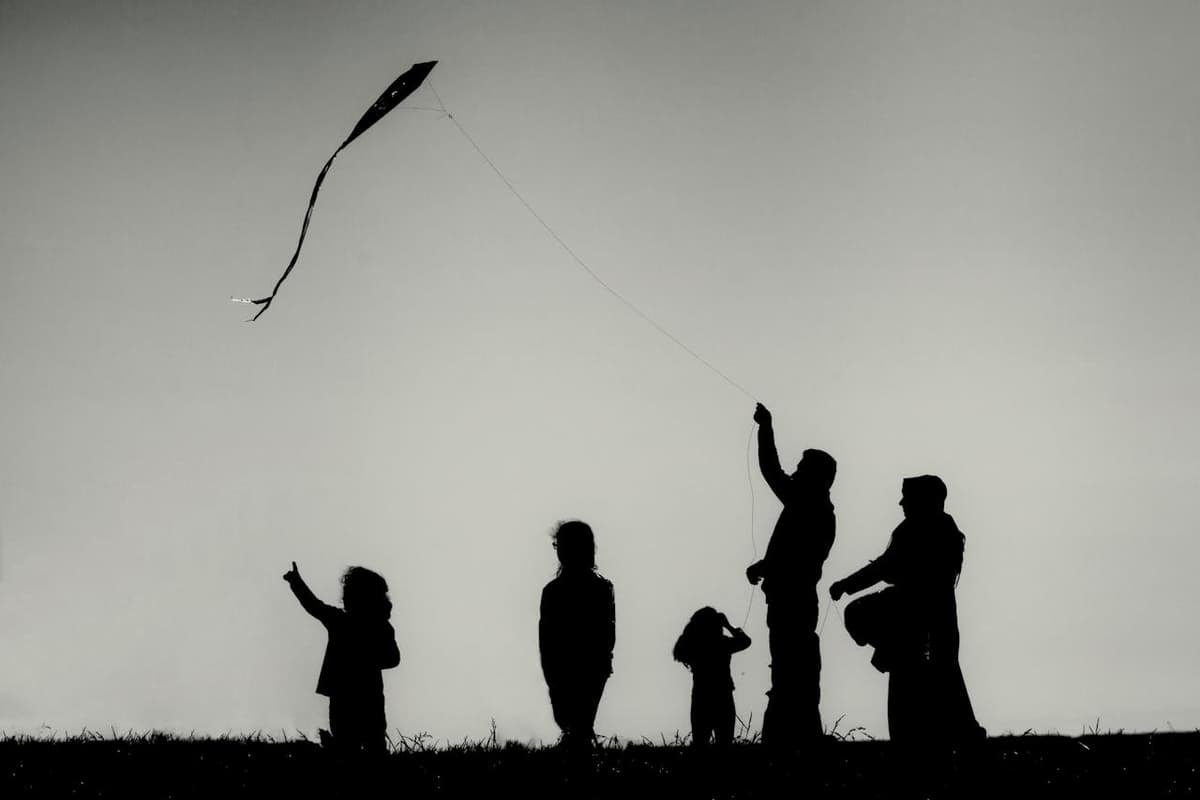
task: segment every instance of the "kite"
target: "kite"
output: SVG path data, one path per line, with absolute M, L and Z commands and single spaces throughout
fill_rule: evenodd
M 397 78 L 380 96 L 363 115 L 345 141 L 335 150 L 319 173 L 311 193 L 296 249 L 283 273 L 278 280 L 269 296 L 258 299 L 230 298 L 238 302 L 250 303 L 263 306 L 250 321 L 255 321 L 269 308 L 281 285 L 295 266 L 302 247 L 319 190 L 336 157 L 352 142 L 418 89 L 438 62 L 431 61 L 416 64 Z

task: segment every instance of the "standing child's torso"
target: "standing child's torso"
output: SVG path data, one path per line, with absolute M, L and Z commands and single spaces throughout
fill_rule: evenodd
M 387 652 L 394 647 L 394 630 L 386 620 L 359 620 L 342 610 L 328 627 L 329 637 L 316 692 L 327 696 L 340 695 L 369 695 L 382 694 L 383 688 L 382 674 Z

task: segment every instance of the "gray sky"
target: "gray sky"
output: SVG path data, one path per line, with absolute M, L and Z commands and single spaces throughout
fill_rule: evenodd
M 753 527 L 746 457 L 753 404 L 599 289 L 513 198 L 447 118 L 421 111 L 394 112 L 341 155 L 324 187 L 301 261 L 271 310 L 254 326 L 228 297 L 267 294 L 291 252 L 315 172 L 382 89 L 413 62 L 439 59 L 431 80 L 458 120 L 559 234 L 608 281 L 773 409 L 785 465 L 814 445 L 838 458 L 838 535 L 820 590 L 881 552 L 895 523 L 902 476 L 939 473 L 968 546 L 959 593 L 963 667 L 980 721 L 991 731 L 1200 727 L 1196 519 L 1200 516 L 1195 256 L 1200 242 L 1200 7 L 1193 3 L 391 2 L 0 2 L 0 646 L 0 729 L 315 730 L 327 713 L 314 688 L 325 637 L 279 579 L 293 558 L 320 597 L 336 603 L 339 572 L 361 562 L 388 577 L 403 664 L 385 675 L 390 726 L 451 739 L 485 736 L 491 717 L 507 739 L 555 737 L 535 647 L 538 594 L 556 566 L 547 535 L 558 518 L 581 517 L 597 530 L 599 568 L 617 587 L 616 665 L 596 723 L 600 733 L 634 737 L 688 730 L 689 675 L 669 651 L 690 613 L 710 603 L 740 622 L 750 596 L 742 570 L 764 547 L 779 507 L 755 473 Z M 823 718 L 884 736 L 886 684 L 831 612 L 823 632 Z M 738 712 L 760 720 L 768 675 L 763 605 L 756 595 L 747 628 L 755 645 L 734 659 Z M 427 87 L 409 105 L 437 105 Z

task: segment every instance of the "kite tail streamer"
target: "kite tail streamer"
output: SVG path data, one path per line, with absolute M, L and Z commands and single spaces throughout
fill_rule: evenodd
M 263 306 L 250 321 L 256 321 L 270 306 L 283 282 L 294 268 L 300 254 L 308 229 L 319 190 L 336 157 L 346 145 L 342 144 L 328 160 L 320 172 L 313 187 L 296 248 L 285 270 L 278 280 L 269 296 L 264 298 L 248 300 L 250 303 Z M 242 300 L 234 299 L 240 302 L 248 302 Z

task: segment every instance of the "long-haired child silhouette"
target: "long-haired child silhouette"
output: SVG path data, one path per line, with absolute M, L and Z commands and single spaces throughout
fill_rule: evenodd
M 317 685 L 316 692 L 329 697 L 329 726 L 332 745 L 340 750 L 381 754 L 386 752 L 386 722 L 381 671 L 399 665 L 400 656 L 393 628 L 389 621 L 392 607 L 386 582 L 381 575 L 360 566 L 349 567 L 342 577 L 343 609 L 328 605 L 316 598 L 299 574 L 296 563 L 292 561 L 292 568 L 283 576 L 304 609 L 323 624 L 328 632 L 328 641 Z
M 587 752 L 595 742 L 594 724 L 602 694 L 611 673 L 615 640 L 615 600 L 613 584 L 596 572 L 594 535 L 590 526 L 580 520 L 560 522 L 552 536 L 560 565 L 557 576 L 544 587 L 541 598 L 539 621 L 539 651 L 554 718 L 562 731 L 561 745 L 572 752 Z
M 731 675 L 731 654 L 747 649 L 752 641 L 740 628 L 733 628 L 724 614 L 707 605 L 693 614 L 673 648 L 673 657 L 690 669 L 693 679 L 690 714 L 693 746 L 705 747 L 712 738 L 719 745 L 726 746 L 733 742 L 735 711 L 733 696 L 734 685 Z

